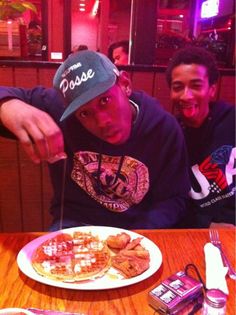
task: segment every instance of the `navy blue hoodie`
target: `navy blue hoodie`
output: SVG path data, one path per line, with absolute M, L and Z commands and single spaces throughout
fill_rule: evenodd
M 189 208 L 191 216 L 187 222 L 187 226 L 198 227 L 209 227 L 211 222 L 222 222 L 235 224 L 235 179 L 236 175 L 235 164 L 236 151 L 235 144 L 235 106 L 219 101 L 210 104 L 210 111 L 208 116 L 200 128 L 192 128 L 183 126 L 187 147 L 191 168 L 191 180 L 192 188 L 190 192 L 191 200 Z
M 66 173 L 64 197 L 64 227 L 75 225 L 97 225 L 112 226 L 130 229 L 172 228 L 185 214 L 185 202 L 190 188 L 187 167 L 186 149 L 182 132 L 175 118 L 161 108 L 157 101 L 143 92 L 134 92 L 130 98 L 139 106 L 139 113 L 136 121 L 133 126 L 131 135 L 126 143 L 119 145 L 112 145 L 97 138 L 88 132 L 73 115 L 64 121 L 58 122 L 64 110 L 64 105 L 60 95 L 53 89 L 45 89 L 40 87 L 31 90 L 16 88 L 0 88 L 0 99 L 8 97 L 20 99 L 50 114 L 62 129 L 68 158 L 66 164 Z M 54 188 L 54 195 L 50 209 L 55 222 L 60 220 L 62 184 L 64 161 L 60 161 L 49 165 L 52 183 Z

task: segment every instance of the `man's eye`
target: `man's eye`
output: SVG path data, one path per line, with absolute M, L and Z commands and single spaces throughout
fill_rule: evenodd
M 195 84 L 191 87 L 194 89 L 199 90 L 202 88 L 202 85 L 200 84 Z
M 173 85 L 172 88 L 173 91 L 177 92 L 182 90 L 184 88 L 180 85 Z
M 89 116 L 89 112 L 87 111 L 81 111 L 79 114 L 80 118 L 87 118 Z
M 100 104 L 103 105 L 105 105 L 109 103 L 110 99 L 110 97 L 106 96 L 107 97 L 102 97 L 100 100 Z

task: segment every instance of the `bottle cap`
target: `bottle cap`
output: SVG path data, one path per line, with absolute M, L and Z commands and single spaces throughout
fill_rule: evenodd
M 206 302 L 211 306 L 216 308 L 220 308 L 224 306 L 226 303 L 226 296 L 221 290 L 217 289 L 209 289 L 206 293 Z

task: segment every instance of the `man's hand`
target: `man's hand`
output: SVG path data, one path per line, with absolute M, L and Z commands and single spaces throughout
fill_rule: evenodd
M 52 163 L 60 159 L 66 158 L 66 155 L 64 151 L 64 144 L 62 132 L 52 118 L 46 113 L 29 105 L 22 101 L 17 99 L 12 99 L 2 102 L 0 109 L 0 122 L 18 138 L 28 156 L 36 163 L 45 160 Z

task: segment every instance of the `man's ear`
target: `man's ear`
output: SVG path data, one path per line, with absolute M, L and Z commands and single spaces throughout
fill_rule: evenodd
M 120 71 L 120 74 L 118 78 L 118 83 L 121 88 L 123 91 L 127 96 L 127 97 L 131 97 L 130 96 L 132 92 L 132 85 L 129 73 L 125 71 L 121 70 L 123 71 Z
M 210 97 L 210 100 L 215 100 L 216 96 L 217 88 L 217 84 L 212 84 L 210 87 L 209 93 Z

